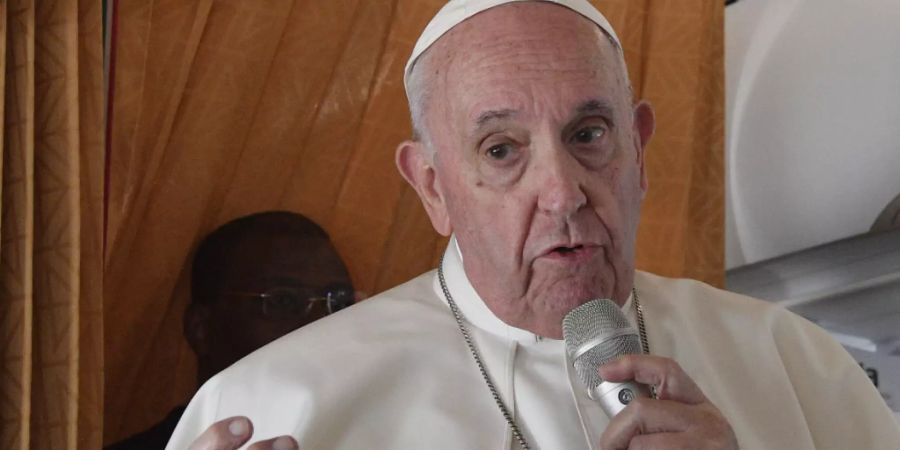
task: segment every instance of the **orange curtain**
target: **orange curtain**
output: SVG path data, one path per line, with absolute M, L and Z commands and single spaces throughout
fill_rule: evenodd
M 647 166 L 650 188 L 644 203 L 639 228 L 636 257 L 638 268 L 665 276 L 693 278 L 721 287 L 724 283 L 724 3 L 717 0 L 654 1 L 646 0 L 609 0 L 592 2 L 601 7 L 620 34 L 636 95 L 651 102 L 657 114 L 657 130 L 647 152 Z
M 11 449 L 92 449 L 100 447 L 102 436 L 102 274 L 101 223 L 103 170 L 103 68 L 100 2 L 69 0 L 53 1 L 13 0 L 0 2 L 0 72 L 3 98 L 2 183 L 0 238 L 0 321 L 3 407 L 0 447 Z
M 181 335 L 181 321 L 188 294 L 187 266 L 198 239 L 222 223 L 247 213 L 278 208 L 299 211 L 326 227 L 348 265 L 357 288 L 374 294 L 433 267 L 446 242 L 433 232 L 414 192 L 403 183 L 392 162 L 395 146 L 411 134 L 401 72 L 415 39 L 443 0 L 317 0 L 227 1 L 198 0 L 118 3 L 112 114 L 105 297 L 106 366 L 105 441 L 110 443 L 141 430 L 161 419 L 173 406 L 186 401 L 194 389 L 194 359 Z M 605 0 L 596 2 L 621 32 L 636 92 L 656 105 L 660 126 L 648 155 L 651 185 L 641 225 L 638 252 L 640 266 L 666 275 L 698 277 L 719 284 L 723 278 L 722 55 L 723 3 L 719 0 L 688 0 L 677 2 Z

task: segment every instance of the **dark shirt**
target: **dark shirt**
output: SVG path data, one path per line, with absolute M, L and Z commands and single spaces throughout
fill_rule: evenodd
M 160 422 L 148 429 L 119 442 L 106 446 L 103 450 L 159 450 L 164 449 L 182 415 L 187 407 L 179 406 L 174 409 Z

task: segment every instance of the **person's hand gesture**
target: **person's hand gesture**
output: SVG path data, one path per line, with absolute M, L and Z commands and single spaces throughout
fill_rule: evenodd
M 236 416 L 227 418 L 213 424 L 190 445 L 189 450 L 236 450 L 251 439 L 253 432 L 252 422 L 246 417 Z M 287 435 L 256 442 L 249 446 L 247 450 L 299 450 L 299 446 L 295 439 Z
M 676 362 L 671 359 L 652 355 L 628 355 L 600 367 L 600 374 L 604 381 L 619 382 L 631 380 L 656 388 L 657 398 L 637 398 L 611 420 L 601 437 L 601 448 L 605 450 L 636 449 L 698 449 L 737 450 L 738 446 L 735 435 L 730 425 L 721 413 L 706 397 L 701 390 Z

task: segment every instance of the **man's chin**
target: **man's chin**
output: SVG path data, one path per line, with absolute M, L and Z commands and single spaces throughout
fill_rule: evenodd
M 585 286 L 572 285 L 568 286 L 561 286 L 556 290 L 552 290 L 546 293 L 543 303 L 548 313 L 553 316 L 558 316 L 559 320 L 572 310 L 592 300 L 608 298 L 609 297 L 598 293 L 599 290 L 593 287 Z
M 581 305 L 590 300 L 608 298 L 612 295 L 612 288 L 605 283 L 594 272 L 590 274 L 576 274 L 573 276 L 562 277 L 548 286 L 542 293 L 548 304 L 570 305 L 570 309 Z

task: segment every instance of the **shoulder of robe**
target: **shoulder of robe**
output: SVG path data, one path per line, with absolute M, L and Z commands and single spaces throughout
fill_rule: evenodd
M 635 283 L 648 317 L 648 323 L 654 323 L 656 329 L 665 332 L 667 338 L 676 339 L 688 338 L 724 340 L 745 352 L 754 352 L 754 357 L 768 359 L 774 357 L 784 360 L 797 361 L 807 361 L 827 373 L 829 368 L 854 366 L 853 362 L 845 350 L 822 328 L 777 304 L 726 291 L 695 280 L 667 278 L 639 271 Z M 753 342 L 753 350 L 746 346 Z
M 781 318 L 802 319 L 777 304 L 720 289 L 697 280 L 681 278 L 669 278 L 637 270 L 634 283 L 643 305 L 668 317 L 680 317 L 689 322 L 696 322 L 698 317 L 707 318 L 714 316 L 724 321 L 735 321 L 732 327 L 736 329 L 743 322 L 755 324 L 754 328 L 758 330 L 762 324 L 772 329 Z
M 286 335 L 252 353 L 218 375 L 217 378 L 242 378 L 252 374 L 284 368 L 289 371 L 298 366 L 314 369 L 320 365 L 322 369 L 335 370 L 352 361 L 361 361 L 367 354 L 378 353 L 386 354 L 413 349 L 417 351 L 435 340 L 447 335 L 456 337 L 458 331 L 446 305 L 436 294 L 433 287 L 434 271 L 430 271 L 407 282 L 327 317 L 318 320 Z
M 798 346 L 807 347 L 806 351 L 816 351 L 828 354 L 838 353 L 842 355 L 846 353 L 840 345 L 824 330 L 817 325 L 777 304 L 720 289 L 696 280 L 667 278 L 644 272 L 638 272 L 635 283 L 642 301 L 649 308 L 668 317 L 682 317 L 688 322 L 720 323 L 731 333 L 749 333 L 759 338 L 762 332 L 767 331 L 771 336 L 778 347 Z

